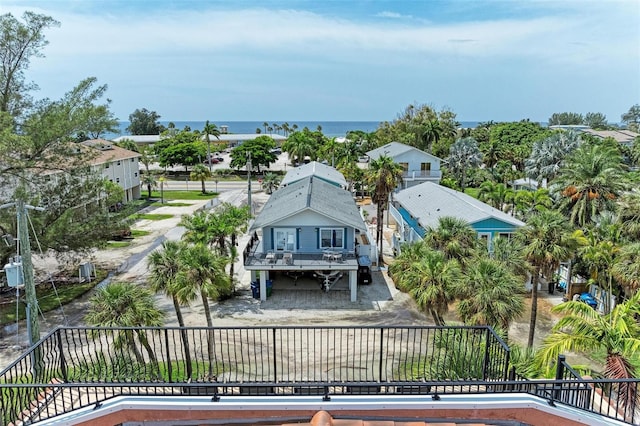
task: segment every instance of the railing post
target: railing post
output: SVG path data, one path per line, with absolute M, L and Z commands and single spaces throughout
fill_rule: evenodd
M 558 356 L 555 380 L 558 381 L 562 380 L 564 376 L 565 364 L 566 357 L 562 354 Z M 559 400 L 561 396 L 561 391 L 562 385 L 555 383 L 554 386 L 555 389 L 553 393 L 553 399 Z
M 382 326 L 380 329 L 380 342 L 379 349 L 380 355 L 379 368 L 378 372 L 379 374 L 378 379 L 381 383 L 382 381 L 383 361 L 383 347 L 384 329 Z
M 483 363 L 483 380 L 487 380 L 487 373 L 489 361 L 489 354 L 490 344 L 489 340 L 490 332 L 489 328 L 486 328 L 485 339 L 485 351 Z
M 170 348 L 168 340 L 168 330 L 166 327 L 164 331 L 165 337 L 165 342 L 166 358 L 168 377 L 169 382 L 172 382 L 172 365 L 170 359 Z
M 68 373 L 66 364 L 66 360 L 63 349 L 61 336 L 60 334 L 61 330 L 59 328 L 56 332 L 57 341 L 58 349 L 60 356 L 60 369 L 64 382 L 68 382 Z
M 272 328 L 273 346 L 273 382 L 277 384 L 277 352 L 276 333 L 276 327 Z

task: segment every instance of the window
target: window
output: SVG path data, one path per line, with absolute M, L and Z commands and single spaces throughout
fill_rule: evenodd
M 121 165 L 121 161 L 117 161 L 117 164 L 118 166 Z
M 510 233 L 500 233 L 497 235 L 501 238 L 503 238 L 510 239 L 512 234 Z
M 119 183 L 120 183 L 120 179 L 118 178 L 116 178 L 116 182 Z
M 138 172 L 134 172 L 134 177 L 137 177 L 138 176 Z
M 399 164 L 402 168 L 405 173 L 409 170 L 409 164 L 406 162 L 400 162 Z
M 429 176 L 431 171 L 431 163 L 429 162 L 425 163 L 421 163 L 421 174 L 424 176 Z
M 110 163 L 106 162 L 108 163 L 105 163 L 105 169 L 108 169 L 110 167 Z
M 344 229 L 324 229 L 320 229 L 320 248 L 324 249 L 337 248 L 344 248 Z
M 131 158 L 131 162 L 134 162 L 135 160 L 135 158 Z

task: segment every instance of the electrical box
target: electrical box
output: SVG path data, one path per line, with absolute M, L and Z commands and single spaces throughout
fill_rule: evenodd
M 79 275 L 81 280 L 83 279 L 87 279 L 91 281 L 93 274 L 94 276 L 93 271 L 94 271 L 93 266 L 91 262 L 87 262 L 80 264 L 79 271 Z
M 20 258 L 18 257 L 16 258 L 11 258 L 9 263 L 4 265 L 4 272 L 6 273 L 8 286 L 11 287 L 18 287 L 24 285 L 24 276 L 22 263 Z

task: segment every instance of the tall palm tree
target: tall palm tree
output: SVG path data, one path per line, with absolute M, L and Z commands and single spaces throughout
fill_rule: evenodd
M 248 206 L 235 206 L 229 203 L 224 203 L 216 210 L 222 222 L 229 238 L 230 238 L 229 251 L 226 255 L 230 257 L 230 268 L 229 277 L 234 290 L 235 288 L 234 269 L 237 256 L 237 235 L 246 232 L 249 221 L 252 216 Z
M 532 216 L 524 227 L 520 228 L 516 233 L 516 238 L 520 239 L 524 246 L 523 252 L 527 260 L 532 266 L 534 270 L 532 281 L 532 301 L 530 325 L 528 340 L 528 348 L 533 346 L 537 316 L 538 286 L 543 275 L 549 279 L 562 261 L 568 260 L 573 257 L 573 252 L 577 249 L 578 241 L 563 215 L 554 210 L 548 210 Z
M 95 294 L 90 300 L 90 305 L 84 319 L 88 325 L 99 327 L 158 327 L 164 325 L 164 312 L 158 308 L 152 293 L 147 289 L 132 283 L 124 282 L 113 282 L 104 287 L 98 289 Z M 114 343 L 117 347 L 127 347 L 134 355 L 139 364 L 144 364 L 145 361 L 137 346 L 135 336 L 145 349 L 155 369 L 155 375 L 159 374 L 156 356 L 148 341 L 145 331 L 141 329 L 129 329 L 117 331 Z
M 196 164 L 193 168 L 190 174 L 190 180 L 195 181 L 201 181 L 201 190 L 203 194 L 206 194 L 206 190 L 205 181 L 212 176 L 211 171 L 201 164 Z
M 141 182 L 142 184 L 147 186 L 148 196 L 148 200 L 150 200 L 152 195 L 152 188 L 157 186 L 158 181 L 154 173 L 152 172 L 145 172 L 145 173 L 141 175 Z
M 424 240 L 427 245 L 433 249 L 442 251 L 447 259 L 457 259 L 463 267 L 473 258 L 480 245 L 476 231 L 463 219 L 450 216 L 444 216 L 439 218 L 437 227 L 428 227 L 424 236 Z
M 514 238 L 495 237 L 492 242 L 493 252 L 491 253 L 491 257 L 505 266 L 510 272 L 518 277 L 521 281 L 521 283 L 525 281 L 532 271 L 531 265 L 527 261 L 524 254 L 524 244 L 520 239 Z
M 585 144 L 575 150 L 571 156 L 567 158 L 554 185 L 561 199 L 560 207 L 569 214 L 572 222 L 582 227 L 589 223 L 592 217 L 603 211 L 612 211 L 615 207 L 615 201 L 627 187 L 624 167 L 620 153 L 616 148 L 606 144 Z
M 525 172 L 528 177 L 536 180 L 541 188 L 543 181 L 550 181 L 554 179 L 560 170 L 562 164 L 566 157 L 572 153 L 580 145 L 580 138 L 579 133 L 572 131 L 554 133 L 554 134 L 533 144 L 531 153 L 525 161 Z
M 636 378 L 636 372 L 629 359 L 640 352 L 640 323 L 636 320 L 640 312 L 640 291 L 631 298 L 625 302 L 617 305 L 610 313 L 603 315 L 594 310 L 586 304 L 576 301 L 571 301 L 555 306 L 551 311 L 555 313 L 564 314 L 563 318 L 553 327 L 550 334 L 544 339 L 544 343 L 537 356 L 538 362 L 542 367 L 550 369 L 552 364 L 560 354 L 577 351 L 589 354 L 602 348 L 607 353 L 603 376 L 614 379 Z M 618 400 L 627 412 L 633 412 L 638 405 L 638 398 L 637 389 L 631 384 L 621 383 L 616 385 L 614 390 L 618 395 Z
M 302 163 L 307 156 L 314 157 L 314 153 L 318 151 L 318 146 L 316 141 L 312 136 L 309 131 L 304 131 L 300 132 L 295 132 L 282 144 L 282 150 L 288 153 L 289 157 L 292 162 L 297 159 L 299 163 Z
M 456 307 L 458 314 L 465 324 L 474 325 L 487 325 L 507 331 L 512 321 L 520 317 L 524 309 L 524 303 L 522 293 L 522 282 L 503 264 L 496 260 L 482 257 L 471 264 L 465 274 L 466 280 L 457 283 L 455 293 L 460 300 Z
M 374 160 L 369 164 L 369 168 L 366 179 L 370 188 L 373 188 L 372 195 L 372 202 L 376 204 L 377 208 L 377 224 L 376 222 L 377 231 L 376 236 L 379 247 L 379 264 L 383 263 L 383 218 L 384 212 L 388 207 L 389 196 L 400 183 L 402 178 L 403 168 L 398 164 L 394 162 L 392 158 L 382 154 L 378 159 Z
M 401 260 L 397 263 L 404 268 L 394 267 L 392 272 L 394 281 L 398 288 L 409 293 L 420 307 L 431 314 L 436 325 L 441 326 L 445 325 L 444 315 L 448 310 L 449 305 L 454 301 L 455 297 L 454 289 L 463 278 L 458 264 L 455 259 L 447 259 L 443 253 L 419 244 L 412 249 L 404 251 L 397 257 Z
M 209 171 L 211 171 L 212 164 L 211 163 L 210 135 L 216 137 L 219 141 L 220 131 L 215 124 L 211 123 L 207 120 L 203 129 L 203 131 L 205 134 L 205 138 L 207 145 L 207 160 L 209 167 Z
M 180 262 L 180 250 L 185 247 L 182 243 L 170 240 L 163 242 L 160 250 L 155 250 L 148 255 L 148 265 L 150 272 L 150 282 L 152 290 L 158 293 L 163 293 L 172 299 L 172 300 L 178 323 L 181 328 L 181 337 L 185 354 L 185 361 L 187 377 L 192 378 L 192 373 L 191 356 L 187 332 L 184 328 L 185 324 L 181 309 L 181 305 L 188 305 L 194 300 L 186 298 L 179 299 L 179 290 L 177 282 L 178 275 L 182 266 Z
M 525 219 L 532 214 L 551 208 L 553 204 L 552 200 L 547 189 L 543 188 L 540 188 L 535 191 L 526 190 L 520 190 L 516 191 L 514 198 L 516 209 L 520 217 L 525 218 Z
M 466 176 L 469 169 L 479 167 L 482 162 L 482 154 L 475 139 L 471 137 L 458 139 L 450 148 L 450 153 L 446 160 L 448 169 L 457 177 L 458 184 L 462 191 L 464 191 L 466 183 Z
M 225 269 L 228 258 L 213 254 L 204 244 L 195 244 L 186 247 L 180 251 L 180 261 L 183 266 L 176 277 L 177 290 L 176 294 L 179 299 L 192 300 L 199 295 L 202 300 L 207 327 L 211 329 L 213 325 L 210 306 L 208 300 L 210 298 L 216 299 L 222 294 L 230 294 L 230 283 Z M 213 366 L 214 353 L 212 332 L 210 329 L 207 334 L 207 345 L 209 357 L 208 368 L 209 376 L 214 377 Z

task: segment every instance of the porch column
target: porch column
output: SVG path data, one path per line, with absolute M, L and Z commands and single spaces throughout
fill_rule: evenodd
M 267 271 L 261 269 L 260 274 L 260 300 L 262 301 L 266 301 L 267 299 L 266 281 L 267 279 Z
M 350 298 L 351 302 L 356 302 L 357 300 L 357 271 L 349 271 L 349 283 L 351 299 Z
M 255 282 L 256 281 L 256 277 L 257 275 L 255 270 L 251 270 L 250 273 L 250 280 L 251 282 Z

